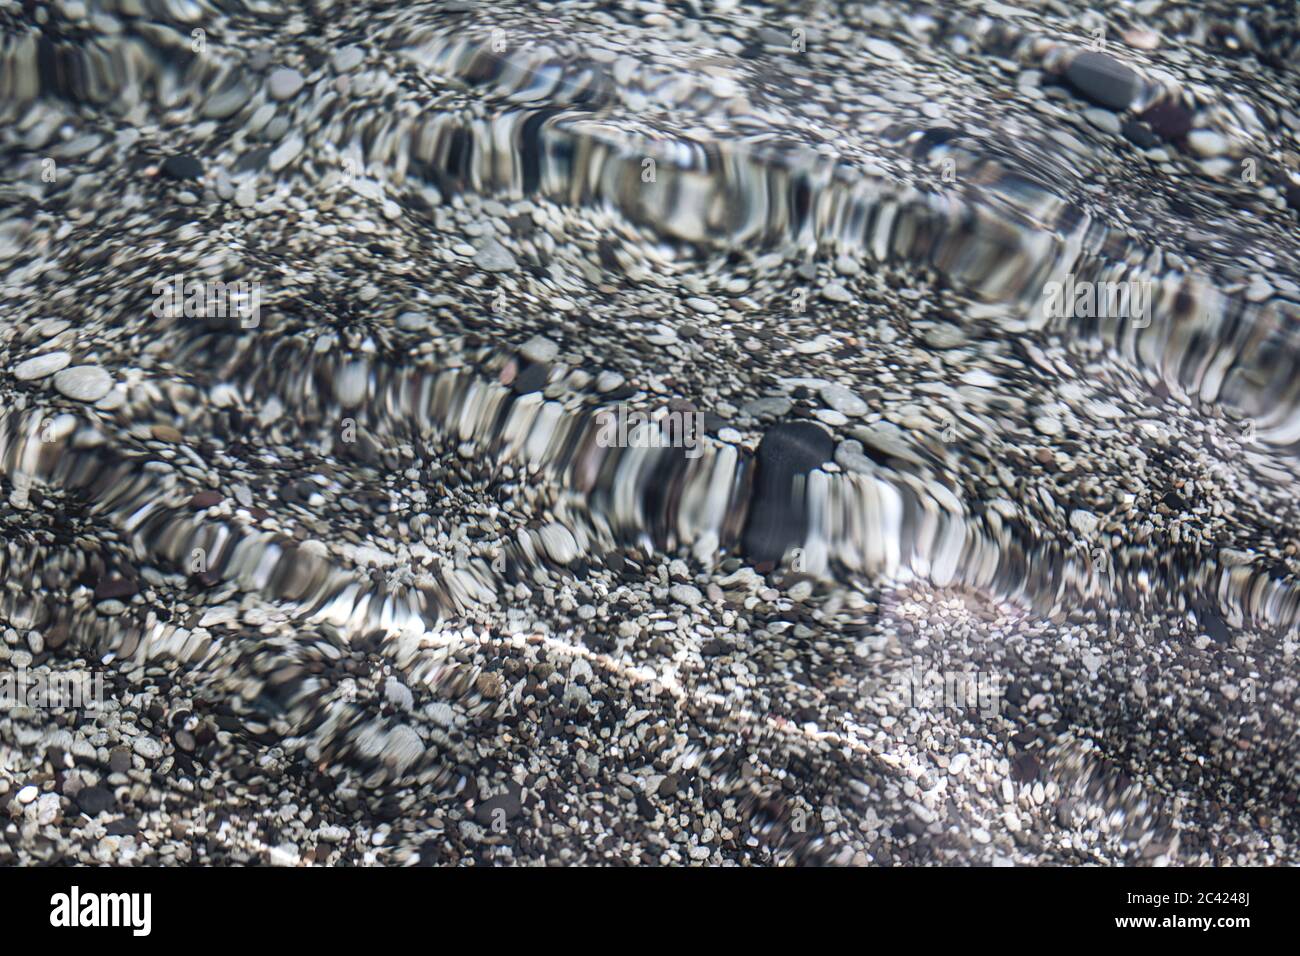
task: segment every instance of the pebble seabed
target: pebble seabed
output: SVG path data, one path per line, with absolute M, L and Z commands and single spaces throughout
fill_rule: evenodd
M 1300 31 L 1284 5 L 979 3 L 304 3 L 198 0 L 0 1 L 0 691 L 0 863 L 224 864 L 1296 864 L 1300 229 Z M 1145 283 L 1146 313 L 1044 315 L 1044 288 L 1062 281 Z M 202 281 L 214 308 L 159 309 L 159 286 Z M 645 416 L 703 423 L 698 444 L 675 448 Z M 603 415 L 623 409 L 640 422 L 615 443 L 602 438 Z M 220 283 L 247 283 L 255 301 L 221 299 Z M 63 693 L 11 699 L 17 683 Z

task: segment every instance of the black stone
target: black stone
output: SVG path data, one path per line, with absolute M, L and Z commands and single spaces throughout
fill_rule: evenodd
M 542 364 L 530 363 L 519 373 L 511 384 L 512 391 L 521 395 L 540 391 L 545 388 L 549 372 L 549 367 Z
M 75 800 L 78 806 L 84 813 L 93 818 L 102 812 L 110 811 L 116 808 L 116 801 L 111 791 L 98 785 L 81 789 L 77 794 Z
M 801 488 L 796 494 L 796 479 L 804 477 L 833 457 L 834 440 L 826 430 L 812 422 L 796 421 L 777 424 L 764 434 L 759 446 L 751 505 L 743 538 L 744 551 L 751 561 L 780 561 L 788 547 L 797 546 L 806 536 L 808 520 L 805 497 Z
M 1101 106 L 1118 111 L 1127 109 L 1137 94 L 1139 87 L 1138 75 L 1132 70 L 1111 56 L 1093 51 L 1083 51 L 1077 55 L 1067 68 L 1065 78 L 1068 84 L 1084 97 Z
M 194 493 L 190 501 L 190 506 L 196 510 L 200 510 L 208 508 L 218 504 L 224 500 L 221 492 L 214 490 L 208 489 Z
M 195 157 L 185 154 L 176 154 L 166 158 L 162 166 L 162 171 L 171 178 L 179 180 L 198 180 L 202 178 L 204 170 L 202 163 Z
M 235 163 L 234 170 L 238 173 L 253 171 L 258 171 L 265 167 L 272 151 L 269 147 L 256 147 L 243 154 Z
M 1014 757 L 1011 763 L 1011 777 L 1018 783 L 1027 783 L 1036 779 L 1039 773 L 1040 763 L 1039 759 L 1032 753 L 1022 753 Z
M 1177 141 L 1186 135 L 1192 127 L 1193 113 L 1179 102 L 1168 100 L 1155 103 L 1138 117 L 1152 128 L 1154 133 L 1162 139 L 1168 141 Z
M 443 849 L 441 845 L 438 841 L 430 840 L 422 844 L 419 850 L 417 866 L 422 867 L 432 867 L 439 864 L 443 854 Z
M 1285 193 L 1287 205 L 1294 210 L 1300 211 L 1300 184 L 1289 182 L 1285 183 Z
M 93 598 L 96 602 L 111 599 L 128 598 L 138 593 L 139 589 L 137 582 L 124 578 L 104 578 L 97 583 L 94 590 Z
M 522 813 L 521 789 L 513 782 L 508 784 L 505 792 L 482 801 L 475 809 L 475 819 L 480 825 L 491 828 L 495 822 L 503 818 L 498 811 L 504 811 L 504 820 L 513 820 Z
M 1124 136 L 1140 148 L 1147 149 L 1156 145 L 1160 140 L 1145 122 L 1129 120 L 1122 124 L 1121 129 Z
M 1224 644 L 1230 641 L 1231 633 L 1226 621 L 1218 610 L 1208 605 L 1200 605 L 1193 608 L 1199 623 L 1205 633 L 1218 643 Z
M 638 811 L 643 818 L 647 820 L 653 820 L 657 814 L 657 810 L 648 798 L 642 793 L 635 794 L 635 800 Z

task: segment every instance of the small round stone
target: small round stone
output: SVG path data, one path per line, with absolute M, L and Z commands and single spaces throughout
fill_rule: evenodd
M 1059 435 L 1063 430 L 1063 426 L 1059 419 L 1051 416 L 1040 416 L 1034 420 L 1034 427 L 1042 434 L 1049 437 Z
M 1188 134 L 1186 139 L 1188 147 L 1199 156 L 1206 157 L 1214 157 L 1222 155 L 1229 151 L 1230 145 L 1227 139 L 1219 133 L 1209 130 L 1196 130 Z
M 675 584 L 669 590 L 670 596 L 677 602 L 690 607 L 696 606 L 702 602 L 703 598 L 702 592 L 695 586 L 687 584 Z
M 133 748 L 136 754 L 148 760 L 156 760 L 162 756 L 164 751 L 162 743 L 154 737 L 143 736 L 135 739 L 133 743 Z
M 539 363 L 547 363 L 553 361 L 559 353 L 559 345 L 553 341 L 543 336 L 534 336 L 521 347 L 520 354 L 529 361 Z
M 364 58 L 364 52 L 359 46 L 349 46 L 338 49 L 332 56 L 331 63 L 334 70 L 340 74 L 349 72 L 361 64 Z
M 296 95 L 303 88 L 304 80 L 302 76 L 297 70 L 289 68 L 279 68 L 272 72 L 268 79 L 268 90 L 272 98 L 278 101 L 285 101 Z
M 422 331 L 428 328 L 430 324 L 428 315 L 426 313 L 417 311 L 407 311 L 399 315 L 396 321 L 397 326 L 404 331 Z

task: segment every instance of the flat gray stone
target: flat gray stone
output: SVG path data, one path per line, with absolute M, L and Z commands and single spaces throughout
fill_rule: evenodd
M 217 92 L 205 102 L 202 113 L 205 118 L 221 120 L 226 119 L 238 112 L 248 103 L 252 96 L 253 90 L 238 80 Z
M 268 159 L 268 167 L 273 172 L 277 172 L 284 168 L 294 161 L 302 151 L 304 143 L 303 139 L 295 133 L 283 141 L 270 155 Z
M 858 426 L 853 429 L 853 436 L 864 444 L 869 446 L 886 455 L 915 464 L 924 464 L 923 460 L 913 448 L 904 433 L 898 426 L 886 421 L 882 421 L 870 425 Z
M 429 318 L 426 313 L 418 311 L 407 311 L 398 316 L 396 323 L 399 328 L 405 331 L 422 331 L 428 328 L 430 324 Z
M 851 390 L 838 384 L 827 384 L 821 388 L 819 394 L 829 408 L 848 416 L 860 416 L 866 414 L 868 410 L 867 404 Z
M 1048 415 L 1041 415 L 1034 420 L 1034 426 L 1039 433 L 1049 437 L 1053 437 L 1059 435 L 1063 430 L 1063 425 L 1059 419 L 1054 416 Z
M 15 366 L 13 374 L 18 381 L 34 381 L 66 369 L 70 362 L 70 355 L 64 351 L 54 351 L 27 359 Z
M 620 387 L 624 384 L 625 380 L 623 375 L 615 371 L 607 370 L 602 370 L 597 377 L 595 387 L 598 392 L 603 393 L 612 391 Z
M 1129 107 L 1139 90 L 1140 82 L 1137 74 L 1126 65 L 1113 57 L 1097 51 L 1084 50 L 1076 55 L 1066 69 L 1065 76 L 1067 83 L 1083 96 L 1095 104 L 1113 111 L 1123 111 Z
M 964 330 L 957 326 L 949 324 L 941 324 L 927 330 L 924 336 L 924 340 L 927 345 L 933 348 L 944 350 L 958 347 L 966 343 L 967 336 Z
M 473 258 L 474 263 L 481 269 L 488 272 L 504 272 L 511 271 L 516 268 L 516 261 L 513 255 L 495 239 L 488 238 L 483 244 Z
M 669 588 L 671 599 L 689 607 L 698 606 L 703 600 L 703 595 L 697 587 L 689 584 L 675 584 Z
M 54 379 L 54 387 L 61 394 L 70 399 L 85 402 L 95 402 L 107 395 L 114 383 L 111 375 L 99 366 L 83 365 L 64 369 L 56 373 Z
M 789 399 L 777 396 L 774 397 L 764 397 L 747 402 L 741 409 L 743 414 L 759 419 L 766 418 L 782 418 L 791 411 L 793 404 Z
M 268 90 L 272 100 L 283 101 L 290 99 L 298 93 L 304 85 L 304 78 L 297 70 L 290 68 L 280 68 L 273 71 L 268 78 Z
M 354 45 L 341 48 L 334 53 L 331 59 L 331 64 L 334 70 L 339 73 L 347 73 L 359 66 L 364 59 L 364 51 L 359 47 Z
M 852 295 L 843 285 L 837 282 L 831 282 L 824 286 L 821 290 L 822 297 L 829 301 L 836 303 L 845 304 L 852 301 Z
M 558 344 L 544 336 L 533 336 L 520 348 L 520 354 L 531 362 L 542 363 L 547 363 L 555 359 L 560 350 Z
M 901 49 L 888 41 L 873 37 L 866 40 L 865 45 L 868 52 L 878 58 L 895 62 L 903 60 L 905 56 Z
M 1193 152 L 1202 157 L 1215 157 L 1228 153 L 1230 144 L 1227 139 L 1219 133 L 1210 130 L 1200 129 L 1188 133 L 1186 141 L 1188 146 Z
M 163 756 L 164 748 L 161 742 L 155 738 L 147 736 L 137 737 L 133 742 L 133 749 L 135 753 L 148 760 L 157 760 Z
M 1112 135 L 1118 135 L 1122 129 L 1117 115 L 1112 111 L 1096 107 L 1084 109 L 1083 114 L 1086 121 L 1099 130 Z

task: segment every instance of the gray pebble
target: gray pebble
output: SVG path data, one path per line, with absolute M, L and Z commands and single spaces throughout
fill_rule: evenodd
M 1229 142 L 1225 137 L 1214 131 L 1201 129 L 1193 131 L 1187 135 L 1187 145 L 1193 152 L 1202 157 L 1215 157 L 1227 153 L 1229 149 Z
M 61 371 L 70 364 L 70 355 L 64 351 L 56 351 L 28 358 L 17 365 L 14 370 L 14 376 L 19 381 L 33 381 Z
M 1052 416 L 1039 416 L 1034 421 L 1035 428 L 1042 434 L 1049 437 L 1059 435 L 1063 430 L 1063 426 L 1059 419 Z
M 408 311 L 399 315 L 396 321 L 397 327 L 405 331 L 422 331 L 428 328 L 430 324 L 429 318 L 426 313 L 418 311 Z
M 703 601 L 703 594 L 697 587 L 687 584 L 675 584 L 668 590 L 672 599 L 689 607 L 695 607 Z
M 851 390 L 838 384 L 827 384 L 819 390 L 820 396 L 829 408 L 848 416 L 860 416 L 866 414 L 868 410 L 867 404 Z
M 164 750 L 162 743 L 155 738 L 148 736 L 142 736 L 135 739 L 132 746 L 135 753 L 147 760 L 157 760 L 163 756 Z
M 73 400 L 85 402 L 95 402 L 107 395 L 113 385 L 113 378 L 108 372 L 98 366 L 90 365 L 83 365 L 63 369 L 54 375 L 54 387 L 62 395 Z
M 520 349 L 520 354 L 531 362 L 546 363 L 553 361 L 559 353 L 559 345 L 553 341 L 543 336 L 533 336 Z
M 279 101 L 285 101 L 296 95 L 303 88 L 304 80 L 302 76 L 297 70 L 289 68 L 279 68 L 272 72 L 268 79 L 268 90 L 272 99 Z
M 347 73 L 359 66 L 364 59 L 364 51 L 358 46 L 352 45 L 337 49 L 331 59 L 331 64 L 334 70 L 339 73 Z
M 1099 130 L 1112 135 L 1119 135 L 1121 127 L 1118 116 L 1112 111 L 1096 107 L 1084 109 L 1083 114 L 1086 121 Z
M 296 159 L 302 151 L 304 143 L 300 135 L 294 134 L 277 146 L 268 159 L 268 168 L 274 173 L 286 167 Z
M 852 301 L 852 295 L 843 285 L 837 282 L 830 282 L 820 290 L 822 297 L 829 301 L 836 303 L 845 304 Z
M 597 377 L 595 385 L 597 391 L 601 393 L 611 392 L 624 384 L 625 380 L 623 375 L 615 371 L 607 370 L 603 370 Z
M 473 258 L 474 263 L 482 270 L 493 273 L 513 271 L 516 267 L 516 261 L 513 255 L 497 240 L 489 238 L 483 244 Z

